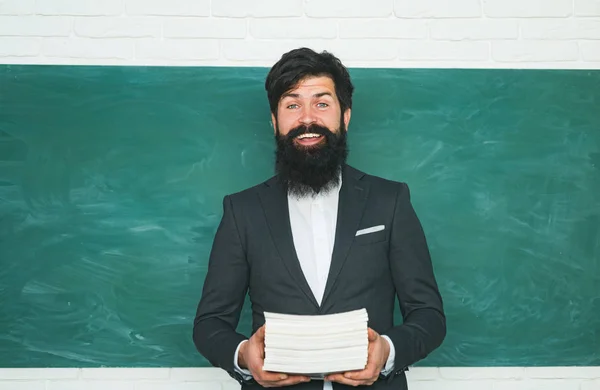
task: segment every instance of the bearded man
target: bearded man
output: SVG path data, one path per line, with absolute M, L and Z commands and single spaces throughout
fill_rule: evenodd
M 376 389 L 407 389 L 405 370 L 441 345 L 446 333 L 446 320 L 424 232 L 411 203 L 408 185 L 367 174 L 347 165 L 347 132 L 351 117 L 353 86 L 348 72 L 339 59 L 329 53 L 300 48 L 284 54 L 270 70 L 265 83 L 276 141 L 275 176 L 251 188 L 223 197 L 223 216 L 216 233 L 209 260 L 208 270 L 194 323 L 193 340 L 197 349 L 213 366 L 222 368 L 241 384 L 242 389 L 285 388 L 322 390 L 351 388 L 360 385 Z M 312 379 L 307 376 L 264 371 L 264 312 L 306 315 L 332 314 L 366 308 L 368 315 L 368 364 L 363 370 L 329 374 L 321 379 Z M 247 292 L 252 304 L 252 334 L 250 338 L 235 331 Z M 403 317 L 401 325 L 394 323 L 393 313 L 396 297 Z

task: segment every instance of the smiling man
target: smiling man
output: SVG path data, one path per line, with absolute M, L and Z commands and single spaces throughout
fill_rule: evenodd
M 322 390 L 348 388 L 360 385 L 376 389 L 407 389 L 405 372 L 409 366 L 422 359 L 441 345 L 446 333 L 445 315 L 423 229 L 411 204 L 408 186 L 404 183 L 388 180 L 364 173 L 346 163 L 348 152 L 346 138 L 351 116 L 353 87 L 348 71 L 334 55 L 302 48 L 288 52 L 271 68 L 265 83 L 276 141 L 275 176 L 251 188 L 224 197 L 222 219 L 217 231 L 210 256 L 208 270 L 194 324 L 193 339 L 197 349 L 214 366 L 223 368 L 246 389 L 272 387 Z M 332 373 L 323 380 L 311 380 L 306 376 L 264 371 L 264 312 L 312 315 L 339 313 L 366 307 L 369 318 L 367 366 L 363 370 L 343 373 Z M 235 331 L 247 292 L 252 304 L 253 333 L 249 338 Z M 396 297 L 404 320 L 396 325 L 393 316 Z

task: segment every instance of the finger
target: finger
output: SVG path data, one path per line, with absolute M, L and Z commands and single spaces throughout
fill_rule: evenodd
M 342 374 L 345 378 L 353 380 L 367 380 L 378 377 L 379 374 L 376 369 L 375 362 L 369 361 L 365 367 L 365 368 L 361 370 L 349 371 Z
M 341 374 L 335 374 L 326 377 L 326 380 L 343 384 L 353 386 L 357 386 L 364 385 L 372 383 L 371 381 L 367 380 L 356 380 L 345 377 L 345 375 Z
M 379 336 L 377 332 L 370 328 L 368 328 L 368 340 L 371 341 L 371 342 L 376 340 L 378 336 Z
M 265 337 L 265 325 L 262 325 L 257 331 L 256 333 L 258 340 L 263 341 Z
M 310 378 L 305 376 L 293 375 L 294 376 L 288 375 L 285 379 L 281 380 L 269 381 L 264 381 L 261 379 L 260 381 L 263 386 L 267 385 L 270 387 L 275 387 L 295 385 L 296 384 L 310 381 Z
M 273 383 L 277 386 L 287 386 L 296 384 L 310 381 L 309 377 L 294 375 L 296 376 L 289 376 L 287 379 Z
M 356 372 L 350 372 L 343 374 L 344 378 L 352 380 L 360 381 L 364 381 L 374 379 L 372 378 L 377 378 L 378 376 L 374 370 L 370 369 L 366 370 L 364 370 Z
M 260 370 L 257 376 L 260 381 L 266 382 L 273 383 L 282 381 L 287 380 L 290 376 L 286 374 L 282 373 L 271 372 L 262 370 Z
M 269 382 L 278 382 L 290 380 L 297 380 L 301 381 L 306 380 L 310 380 L 310 377 L 303 375 L 293 375 L 284 373 L 260 370 L 259 375 L 261 379 Z

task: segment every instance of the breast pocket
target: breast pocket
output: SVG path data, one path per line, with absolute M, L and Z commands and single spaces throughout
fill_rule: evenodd
M 367 245 L 386 241 L 387 239 L 388 232 L 384 225 L 375 226 L 359 229 L 356 234 L 354 240 L 355 244 L 360 245 Z

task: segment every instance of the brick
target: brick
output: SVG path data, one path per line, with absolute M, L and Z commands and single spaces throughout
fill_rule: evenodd
M 455 0 L 451 1 L 443 0 L 394 0 L 394 11 L 396 16 L 402 18 L 475 18 L 481 16 L 481 5 L 479 0 Z
M 86 1 L 78 0 L 42 0 L 36 2 L 36 13 L 40 15 L 64 15 L 87 16 L 97 16 L 118 15 L 122 13 L 123 9 L 121 0 Z
M 244 19 L 204 18 L 170 18 L 163 21 L 163 33 L 165 38 L 218 38 L 222 39 L 229 38 L 244 38 L 247 34 L 247 23 Z
M 12 379 L 20 380 L 33 379 L 74 379 L 78 377 L 79 369 L 75 368 L 22 368 L 14 369 L 4 368 L 0 370 L 0 383 L 5 380 Z M 0 47 L 2 47 L 1 42 Z
M 236 0 L 219 0 L 212 2 L 212 15 L 220 17 L 298 17 L 303 15 L 303 0 L 264 0 L 258 1 Z
M 521 23 L 521 30 L 522 38 L 529 39 L 600 39 L 600 19 L 534 19 L 530 20 L 523 20 Z
M 87 17 L 85 18 L 77 18 L 75 22 L 74 29 L 76 35 L 82 37 L 104 38 L 151 37 L 160 38 L 162 29 L 161 21 L 155 18 L 133 17 L 124 18 L 104 17 Z
M 375 39 L 353 39 L 349 40 L 340 40 L 328 42 L 324 41 L 313 45 L 319 50 L 327 50 L 338 56 L 342 62 L 351 61 L 389 61 L 397 59 L 397 40 Z
M 591 379 L 600 378 L 600 367 L 526 367 L 526 375 L 531 378 L 536 378 L 556 379 L 554 378 L 575 379 L 580 378 Z
M 583 61 L 596 61 L 600 62 L 600 42 L 593 42 L 590 41 L 586 42 L 580 42 L 579 44 Z
M 238 383 L 229 376 L 224 370 L 217 368 L 170 368 L 170 379 L 176 381 L 192 381 L 196 382 L 211 381 L 218 381 L 220 382 L 225 381 L 232 380 L 236 383 Z
M 516 381 L 500 380 L 495 382 L 493 386 L 493 390 L 580 390 L 580 380 L 566 380 L 556 379 L 554 380 L 526 380 Z
M 0 37 L 0 57 L 30 57 L 39 55 L 41 48 L 41 42 L 40 38 L 7 37 Z
M 128 15 L 149 15 L 172 16 L 210 16 L 210 0 L 125 0 L 125 8 Z
M 124 381 L 114 380 L 110 381 L 98 380 L 78 380 L 76 381 L 48 381 L 46 390 L 83 390 L 81 389 L 90 390 L 104 390 L 108 389 L 113 390 L 135 390 L 135 381 Z
M 225 59 L 233 61 L 260 61 L 265 60 L 270 62 L 278 60 L 283 53 L 295 48 L 305 46 L 309 46 L 306 41 L 297 40 L 254 40 L 250 41 L 246 40 L 226 40 L 222 42 L 222 54 Z
M 35 0 L 0 0 L 0 15 L 28 15 L 34 13 L 35 7 Z
M 337 37 L 337 27 L 335 22 L 330 20 L 320 19 L 263 18 L 251 20 L 249 28 L 250 34 L 253 38 L 268 39 L 322 38 L 324 39 L 328 38 L 332 39 Z
M 0 390 L 45 390 L 45 381 L 2 381 L 0 384 Z
M 581 387 L 580 390 L 600 390 L 600 377 L 599 379 L 590 381 L 584 381 L 581 383 Z
M 231 379 L 225 382 L 221 382 L 222 388 L 222 390 L 240 390 L 241 388 L 240 384 L 236 381 Z
M 503 39 L 517 39 L 519 35 L 519 26 L 517 20 L 483 19 L 437 19 L 430 22 L 431 39 L 444 40 L 480 40 Z
M 574 0 L 574 7 L 576 16 L 600 16 L 600 0 Z
M 400 60 L 434 60 L 457 61 L 487 61 L 489 58 L 489 44 L 486 42 L 450 42 L 434 41 L 430 42 L 416 41 L 401 41 L 398 48 Z
M 572 15 L 573 5 L 572 0 L 554 0 L 550 1 L 544 0 L 482 0 L 484 13 L 487 17 L 511 17 L 522 18 L 545 17 L 566 17 Z
M 21 59 L 8 57 L 2 59 L 3 63 L 11 64 L 32 65 L 63 65 L 67 66 L 78 65 L 90 65 L 97 66 L 101 65 L 116 66 L 124 66 L 137 65 L 133 59 L 114 59 L 71 57 L 45 57 L 41 56 L 39 57 L 22 57 Z M 148 64 L 139 64 L 143 66 Z
M 219 41 L 210 39 L 188 39 L 184 40 L 170 39 L 162 40 L 142 39 L 136 42 L 135 47 L 136 59 L 157 60 L 183 60 L 215 60 L 219 58 Z
M 426 39 L 428 35 L 427 21 L 423 20 L 404 19 L 360 20 L 346 20 L 339 21 L 339 34 L 340 38 L 387 38 L 410 39 Z
M 397 53 L 395 41 L 391 40 L 370 40 L 367 39 L 363 40 L 289 40 L 267 40 L 245 41 L 223 41 L 223 53 L 226 59 L 234 61 L 251 61 L 264 60 L 269 62 L 278 60 L 284 52 L 296 48 L 303 46 L 307 46 L 312 48 L 317 51 L 327 50 L 339 57 L 343 62 L 349 60 L 364 60 L 373 61 L 392 60 L 397 57 Z
M 352 17 L 387 17 L 393 15 L 393 7 L 391 1 L 387 0 L 373 0 L 367 1 L 361 0 L 329 1 L 307 0 L 304 9 L 307 16 L 312 17 L 333 17 L 337 18 Z
M 474 368 L 468 367 L 440 367 L 440 376 L 445 379 L 458 380 L 489 379 L 521 379 L 525 377 L 525 369 L 518 367 L 489 367 L 491 368 L 479 367 Z
M 409 383 L 409 389 L 412 390 L 492 390 L 493 381 L 415 381 Z
M 122 380 L 127 379 L 169 379 L 169 368 L 82 368 L 80 377 L 83 379 L 118 379 Z
M 222 390 L 221 382 L 216 381 L 212 382 L 173 382 L 169 381 L 164 383 L 154 382 L 140 382 L 136 384 L 135 390 Z
M 74 39 L 48 38 L 44 40 L 42 48 L 42 54 L 47 57 L 80 58 L 113 59 L 128 59 L 133 58 L 133 43 L 127 40 L 117 39 L 94 39 L 78 38 Z
M 53 37 L 62 36 L 69 36 L 71 32 L 72 20 L 67 17 L 22 16 L 0 16 L 0 36 L 46 36 Z
M 529 62 L 576 61 L 578 58 L 578 51 L 577 42 L 563 41 L 500 41 L 492 43 L 492 58 L 497 61 L 502 62 Z
M 408 381 L 423 381 L 440 380 L 440 372 L 438 367 L 411 367 L 407 373 L 406 373 Z

